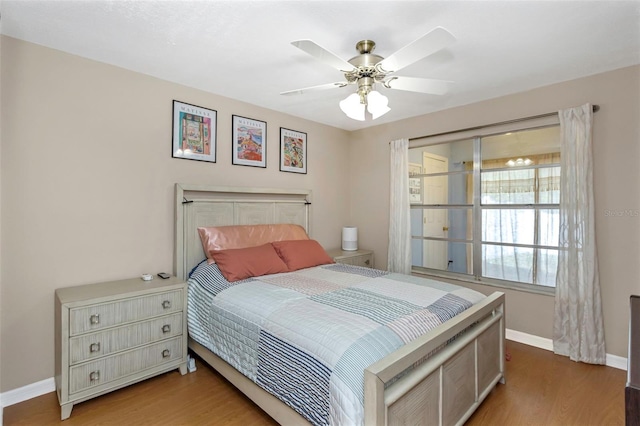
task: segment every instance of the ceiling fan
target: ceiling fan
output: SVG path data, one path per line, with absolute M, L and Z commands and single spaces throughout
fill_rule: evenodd
M 294 41 L 291 44 L 328 65 L 344 73 L 345 81 L 331 83 L 282 92 L 281 95 L 296 95 L 350 85 L 357 85 L 357 92 L 340 102 L 340 108 L 351 118 L 362 121 L 365 119 L 365 107 L 374 120 L 389 111 L 387 98 L 375 90 L 375 84 L 379 83 L 386 88 L 439 95 L 445 94 L 450 89 L 451 81 L 398 76 L 392 74 L 452 44 L 457 39 L 443 27 L 436 28 L 386 58 L 373 53 L 376 44 L 371 40 L 361 40 L 355 46 L 360 54 L 346 61 L 311 40 L 306 39 Z

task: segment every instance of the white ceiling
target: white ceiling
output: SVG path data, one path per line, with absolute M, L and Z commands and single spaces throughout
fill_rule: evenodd
M 483 100 L 640 63 L 640 1 L 242 1 L 130 1 L 0 0 L 0 32 L 6 35 L 307 119 L 349 130 L 354 130 Z M 455 84 L 450 94 L 439 96 L 376 88 L 388 97 L 391 112 L 374 121 L 360 122 L 349 119 L 339 110 L 338 102 L 356 90 L 353 86 L 295 96 L 280 96 L 279 92 L 344 80 L 340 72 L 318 61 L 290 44 L 292 40 L 309 39 L 347 60 L 356 55 L 355 44 L 362 39 L 375 40 L 377 47 L 375 53 L 385 57 L 438 26 L 446 27 L 458 40 L 452 46 L 401 70 L 396 75 L 453 80 Z M 217 105 L 202 105 L 215 109 Z

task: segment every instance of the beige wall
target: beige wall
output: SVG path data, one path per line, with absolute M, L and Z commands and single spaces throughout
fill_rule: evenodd
M 606 349 L 609 354 L 627 357 L 627 342 L 629 295 L 640 293 L 640 169 L 637 164 L 640 157 L 640 67 L 636 66 L 499 98 L 354 132 L 350 142 L 350 158 L 359 160 L 351 162 L 351 222 L 358 226 L 360 246 L 375 249 L 377 266 L 385 269 L 388 243 L 389 175 L 389 141 L 404 137 L 411 138 L 545 113 L 590 102 L 602 108 L 594 117 L 594 183 L 596 218 L 596 233 L 605 324 Z M 538 295 L 517 291 L 507 291 L 507 328 L 551 339 L 554 303 L 553 297 Z M 478 285 L 473 287 L 487 293 L 496 288 Z M 632 215 L 625 215 L 624 210 L 631 210 Z
M 54 376 L 53 312 L 54 290 L 61 287 L 173 270 L 173 191 L 175 182 L 223 185 L 312 189 L 313 195 L 311 235 L 327 248 L 339 247 L 341 227 L 348 222 L 348 132 L 297 118 L 17 40 L 3 37 L 1 72 L 2 136 L 1 177 L 2 190 L 1 326 L 1 388 L 4 392 Z M 216 164 L 171 158 L 172 99 L 215 109 L 218 113 L 218 147 Z M 231 165 L 231 114 L 241 115 L 267 121 L 267 169 Z M 308 175 L 279 172 L 279 130 L 280 126 L 308 132 Z
M 375 250 L 377 268 L 386 268 L 389 185 L 389 141 L 538 114 L 587 102 L 598 103 L 602 108 L 594 120 L 596 221 L 608 353 L 626 357 L 626 337 L 629 293 L 638 293 L 640 217 L 606 215 L 605 211 L 640 210 L 638 158 L 639 132 L 640 67 L 634 67 L 351 133 L 2 36 L 0 71 L 1 169 L 0 254 L 0 393 L 53 376 L 53 291 L 59 287 L 136 276 L 144 272 L 171 271 L 173 266 L 173 186 L 175 182 L 313 189 L 312 235 L 326 247 L 339 247 L 341 227 L 347 223 L 359 226 L 359 246 Z M 171 101 L 175 99 L 218 110 L 218 160 L 217 164 L 171 159 Z M 231 114 L 247 116 L 268 122 L 267 169 L 231 166 Z M 553 309 L 552 297 L 507 291 L 508 328 L 550 338 Z M 307 131 L 309 143 L 308 175 L 278 172 L 279 126 Z M 486 293 L 494 289 L 478 285 Z

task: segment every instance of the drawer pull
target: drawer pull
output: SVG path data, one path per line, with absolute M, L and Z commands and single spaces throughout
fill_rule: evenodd
M 90 324 L 95 325 L 100 323 L 100 316 L 99 314 L 95 314 L 90 316 Z
M 171 308 L 171 302 L 168 300 L 166 300 L 162 302 L 162 307 L 166 309 L 169 308 Z
M 164 326 L 163 324 L 162 331 L 163 333 L 167 333 L 171 331 L 171 326 L 169 324 L 165 324 Z
M 97 343 L 93 343 L 91 344 L 89 349 L 91 353 L 98 352 L 100 351 L 100 344 L 99 342 Z
M 364 262 L 366 265 L 370 265 L 370 260 L 368 259 Z
M 89 377 L 90 381 L 98 381 L 100 378 L 100 371 L 98 370 L 90 373 Z
M 162 357 L 165 358 L 170 357 L 170 353 L 169 349 L 166 349 L 162 351 Z

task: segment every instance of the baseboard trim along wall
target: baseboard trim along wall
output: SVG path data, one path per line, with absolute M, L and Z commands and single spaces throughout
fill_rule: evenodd
M 55 381 L 53 377 L 34 383 L 0 394 L 0 403 L 2 407 L 5 407 L 37 397 L 47 393 L 55 391 Z M 553 350 L 553 344 L 551 339 L 541 337 L 513 330 L 506 329 L 506 339 L 531 346 L 551 351 Z M 627 358 L 613 355 L 607 353 L 606 360 L 606 365 L 615 368 L 625 370 L 627 369 Z
M 3 408 L 20 402 L 21 402 L 55 391 L 55 381 L 53 377 L 34 383 L 9 391 L 5 392 L 0 395 L 0 400 Z
M 550 339 L 537 336 L 521 332 L 514 330 L 506 329 L 506 333 L 505 335 L 506 339 L 525 344 L 550 351 L 553 351 L 553 341 Z M 627 370 L 627 358 L 610 354 L 606 354 L 606 366 L 607 366 L 623 370 Z

